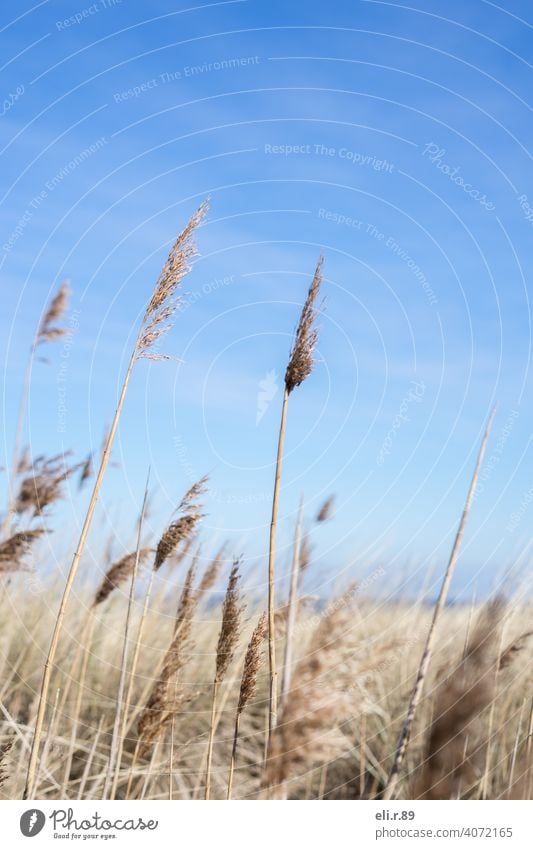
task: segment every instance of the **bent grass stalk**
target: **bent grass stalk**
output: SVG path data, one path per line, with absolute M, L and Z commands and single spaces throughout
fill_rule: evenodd
M 475 467 L 469 488 L 465 504 L 433 614 L 406 715 L 396 746 L 392 767 L 383 794 L 383 800 L 389 800 L 393 798 L 399 779 L 399 774 L 408 745 L 412 726 L 421 697 L 424 684 L 432 658 L 436 636 L 436 629 L 447 599 L 449 589 L 455 568 L 467 521 L 475 493 L 478 478 L 489 437 L 496 410 L 495 406 L 490 413 L 480 447 Z
M 175 242 L 159 277 L 145 313 L 129 362 L 110 429 L 77 545 L 66 580 L 43 672 L 38 708 L 23 798 L 32 798 L 35 792 L 35 780 L 50 683 L 68 601 L 81 560 L 107 468 L 135 363 L 142 358 L 162 358 L 160 354 L 151 354 L 150 349 L 170 327 L 169 321 L 178 305 L 174 299 L 176 290 L 189 268 L 189 263 L 197 252 L 191 237 L 201 222 L 207 210 L 205 202 L 199 208 Z

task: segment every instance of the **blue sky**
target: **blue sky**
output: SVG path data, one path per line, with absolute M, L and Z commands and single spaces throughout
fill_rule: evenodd
M 158 531 L 191 481 L 209 472 L 212 488 L 206 504 L 206 541 L 212 545 L 228 536 L 236 550 L 256 559 L 265 554 L 283 373 L 292 333 L 318 254 L 325 254 L 325 303 L 315 373 L 291 398 L 280 514 L 280 559 L 286 559 L 300 493 L 305 495 L 309 523 L 325 496 L 337 494 L 336 517 L 314 534 L 317 585 L 330 586 L 347 570 L 385 564 L 388 586 L 400 581 L 408 564 L 422 575 L 445 560 L 459 517 L 486 417 L 496 399 L 500 405 L 458 573 L 457 586 L 489 585 L 511 562 L 527 565 L 533 513 L 530 284 L 532 265 L 533 192 L 531 160 L 531 11 L 526 2 L 425 2 L 418 7 L 392 2 L 287 3 L 250 1 L 203 4 L 98 1 L 21 3 L 2 10 L 1 227 L 2 465 L 10 454 L 23 361 L 36 323 L 51 293 L 66 275 L 72 280 L 71 344 L 49 346 L 47 364 L 35 364 L 27 438 L 34 453 L 97 449 L 112 411 L 137 322 L 173 238 L 203 197 L 211 197 L 211 212 L 198 237 L 202 255 L 184 286 L 185 304 L 163 346 L 177 361 L 139 364 L 128 398 L 115 453 L 90 545 L 96 553 L 106 526 L 115 528 L 118 550 L 128 546 L 149 463 L 154 487 L 153 529 Z M 66 515 L 79 523 L 86 497 L 73 495 Z M 59 385 L 64 379 L 66 415 L 59 416 Z

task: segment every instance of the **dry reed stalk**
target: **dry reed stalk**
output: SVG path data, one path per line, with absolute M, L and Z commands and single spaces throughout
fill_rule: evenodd
M 100 739 L 102 733 L 104 722 L 104 716 L 101 716 L 85 765 L 81 779 L 77 797 L 78 800 L 86 800 L 87 796 L 85 790 Z
M 361 717 L 360 728 L 360 732 L 359 749 L 360 753 L 359 758 L 360 758 L 359 769 L 359 795 L 360 799 L 364 798 L 366 779 L 366 747 L 367 725 L 367 720 L 366 715 L 364 712 Z
M 157 740 L 153 748 L 148 766 L 142 785 L 140 796 L 140 800 L 144 800 L 147 796 L 148 788 L 154 772 L 154 768 L 159 750 L 161 741 Z
M 513 765 L 512 774 L 505 792 L 499 798 L 511 800 L 531 800 L 533 793 L 533 761 L 531 754 L 528 750 L 526 741 L 526 745 Z
M 115 799 L 120 769 L 120 761 L 122 753 L 120 743 L 121 739 L 120 730 L 126 708 L 124 704 L 124 695 L 127 671 L 129 643 L 129 633 L 134 600 L 135 586 L 142 555 L 141 543 L 143 527 L 148 499 L 149 477 L 148 473 L 142 506 L 138 524 L 137 543 L 132 566 L 130 568 L 131 577 L 130 586 L 124 631 L 124 635 L 116 709 L 111 742 L 108 768 L 104 784 L 102 799 L 106 799 L 111 786 L 111 798 Z
M 216 660 L 211 709 L 211 717 L 208 742 L 205 784 L 205 800 L 210 799 L 212 759 L 215 730 L 216 706 L 218 691 L 220 685 L 224 679 L 232 660 L 239 639 L 241 618 L 243 609 L 240 599 L 239 580 L 240 580 L 239 569 L 240 565 L 239 561 L 235 561 L 230 573 L 227 589 L 222 608 L 222 619 L 216 654 Z
M 431 799 L 447 799 L 458 798 L 472 787 L 479 777 L 476 761 L 481 755 L 485 743 L 480 734 L 480 715 L 493 704 L 497 685 L 495 674 L 499 670 L 498 651 L 502 613 L 502 604 L 498 600 L 485 608 L 470 636 L 461 660 L 446 671 L 436 690 L 434 700 L 436 712 L 428 729 L 423 764 L 414 788 L 414 798 Z
M 298 593 L 301 545 L 301 536 L 303 512 L 303 496 L 300 503 L 296 525 L 292 559 L 286 630 L 284 663 L 282 673 L 282 680 L 280 701 L 283 706 L 290 688 L 292 674 L 294 641 L 294 634 L 298 613 L 299 604 Z
M 354 617 L 348 602 L 351 592 L 343 595 L 322 618 L 315 630 L 308 651 L 295 668 L 290 691 L 281 712 L 279 722 L 273 734 L 263 777 L 263 785 L 269 797 L 286 798 L 288 781 L 298 777 L 298 768 L 309 769 L 335 759 L 346 744 L 346 739 L 339 727 L 351 717 L 355 706 L 362 706 L 359 688 L 354 687 L 352 665 L 355 661 L 354 651 L 348 647 L 348 635 Z
M 268 627 L 266 614 L 262 614 L 252 634 L 246 651 L 235 719 L 234 733 L 227 789 L 227 800 L 231 799 L 239 733 L 241 715 L 248 704 L 256 693 L 258 673 L 262 663 L 263 657 L 262 646 L 267 634 Z
M 85 546 L 109 460 L 134 366 L 138 359 L 151 356 L 150 348 L 169 328 L 169 321 L 175 308 L 176 291 L 189 268 L 190 261 L 197 251 L 192 238 L 195 230 L 200 224 L 208 207 L 203 203 L 174 243 L 166 263 L 156 283 L 154 291 L 144 315 L 125 375 L 116 409 L 106 443 L 77 545 L 66 581 L 44 667 L 34 734 L 23 798 L 32 798 L 50 682 L 67 605 Z
M 182 694 L 177 695 L 175 699 L 170 699 L 170 685 L 189 660 L 184 651 L 191 634 L 196 598 L 193 585 L 197 560 L 193 560 L 187 574 L 180 599 L 173 636 L 165 657 L 162 670 L 159 677 L 153 686 L 151 694 L 140 716 L 138 723 L 139 746 L 138 753 L 141 757 L 151 748 L 165 726 L 180 707 L 183 702 Z
M 498 650 L 499 660 L 495 667 L 493 674 L 495 679 L 494 684 L 494 689 L 495 697 L 492 701 L 490 707 L 486 737 L 486 746 L 484 772 L 480 785 L 480 791 L 479 796 L 482 800 L 487 798 L 490 780 L 491 762 L 494 736 L 493 729 L 496 711 L 497 680 L 503 656 L 502 647 L 502 642 L 504 634 L 501 628 L 500 644 Z M 469 617 L 466 640 L 463 655 L 467 652 L 470 640 L 470 621 L 471 617 Z
M 2 526 L 2 536 L 7 537 L 10 533 L 13 514 L 13 502 L 15 495 L 15 481 L 18 475 L 25 470 L 24 458 L 21 453 L 21 447 L 30 389 L 32 368 L 38 346 L 55 340 L 67 334 L 67 329 L 57 325 L 67 309 L 70 292 L 69 280 L 65 280 L 49 304 L 39 324 L 34 338 L 30 347 L 25 369 L 15 432 L 15 438 L 10 473 L 8 483 L 8 502 Z
M 412 725 L 422 694 L 425 679 L 427 675 L 432 657 L 437 633 L 436 629 L 446 603 L 449 589 L 454 572 L 468 517 L 475 493 L 478 478 L 496 410 L 494 406 L 489 416 L 479 450 L 477 459 L 463 511 L 456 534 L 449 559 L 433 614 L 409 703 L 406 715 L 396 746 L 393 762 L 387 783 L 384 789 L 383 800 L 390 800 L 394 795 L 399 779 L 399 774 L 409 742 Z
M 151 552 L 150 548 L 144 548 L 127 554 L 113 563 L 108 570 L 95 596 L 93 603 L 93 607 L 98 605 L 105 601 L 112 592 L 128 579 L 132 574 L 148 557 Z
M 522 722 L 526 704 L 525 698 L 522 702 L 519 714 L 511 760 L 511 763 L 507 793 L 508 795 L 515 786 L 514 775 L 517 764 L 519 746 L 522 735 Z
M 317 331 L 314 326 L 316 318 L 316 303 L 323 277 L 322 273 L 323 257 L 320 257 L 300 317 L 285 374 L 282 406 L 279 430 L 269 538 L 268 581 L 268 620 L 269 624 L 268 643 L 269 671 L 270 678 L 269 695 L 269 727 L 268 740 L 270 740 L 277 721 L 277 678 L 275 636 L 275 558 L 280 485 L 281 477 L 288 401 L 291 393 L 298 386 L 311 374 L 314 362 L 313 355 L 317 340 Z
M 28 554 L 34 542 L 44 533 L 44 529 L 39 528 L 16 533 L 8 539 L 0 544 L 0 574 L 18 571 L 21 567 L 24 556 Z
M 60 691 L 61 690 L 57 689 L 49 725 L 43 748 L 42 756 L 36 776 L 35 783 L 36 789 L 38 788 L 41 775 L 47 764 L 51 748 L 53 737 L 55 736 L 57 719 L 58 719 L 58 707 Z
M 533 750 L 533 698 L 532 696 L 530 704 L 527 739 L 526 744 L 527 755 L 529 759 Z
M 175 716 L 173 715 L 170 726 L 169 733 L 169 801 L 173 801 L 174 768 L 174 743 L 175 721 Z

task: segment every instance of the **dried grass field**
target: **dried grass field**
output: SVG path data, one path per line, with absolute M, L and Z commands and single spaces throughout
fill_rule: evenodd
M 354 579 L 330 599 L 306 597 L 303 582 L 313 560 L 305 528 L 334 520 L 333 498 L 313 517 L 301 509 L 295 525 L 288 586 L 278 581 L 277 522 L 286 424 L 293 392 L 302 392 L 312 376 L 322 281 L 321 257 L 311 278 L 286 365 L 269 523 L 268 551 L 256 574 L 249 574 L 228 546 L 213 552 L 202 525 L 210 480 L 202 478 L 187 489 L 173 514 L 153 539 L 147 530 L 146 513 L 150 487 L 148 480 L 129 551 L 103 562 L 97 580 L 83 559 L 89 536 L 97 533 L 95 514 L 132 373 L 142 358 L 164 360 L 164 337 L 178 316 L 180 286 L 196 253 L 197 232 L 208 209 L 204 203 L 179 235 L 151 293 L 134 343 L 115 414 L 99 456 L 77 464 L 66 456 L 33 457 L 22 448 L 31 367 L 37 351 L 63 336 L 69 286 L 63 285 L 44 313 L 32 346 L 20 405 L 11 468 L 4 474 L 6 505 L 0 544 L 0 789 L 1 798 L 84 799 L 530 799 L 533 786 L 533 677 L 531 669 L 532 607 L 526 595 L 463 606 L 449 605 L 449 591 L 492 422 L 490 417 L 465 502 L 458 507 L 458 530 L 436 599 L 404 602 L 374 595 L 372 578 Z M 69 478 L 77 478 L 91 496 L 71 557 L 52 571 L 46 568 L 49 531 Z M 266 587 L 263 598 L 254 587 Z

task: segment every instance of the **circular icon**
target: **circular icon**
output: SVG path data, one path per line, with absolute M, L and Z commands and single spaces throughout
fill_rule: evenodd
M 20 829 L 23 835 L 27 837 L 33 837 L 40 833 L 44 826 L 46 821 L 45 813 L 37 809 L 30 809 L 22 814 L 20 821 Z

